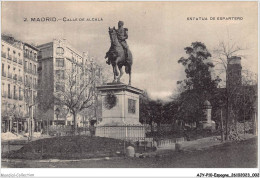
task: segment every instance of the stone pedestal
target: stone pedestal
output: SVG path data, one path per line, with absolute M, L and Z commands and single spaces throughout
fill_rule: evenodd
M 96 132 L 96 136 L 115 138 L 126 139 L 141 137 L 145 137 L 145 131 L 143 125 L 139 121 L 139 96 L 143 91 L 139 89 L 122 83 L 118 84 L 110 83 L 109 84 L 98 87 L 97 88 L 101 95 L 102 103 L 102 121 L 97 125 Z
M 205 119 L 204 117 L 202 124 L 203 129 L 210 129 L 215 130 L 215 122 L 211 120 L 212 112 L 211 114 L 212 110 L 212 107 L 209 101 L 207 99 L 204 103 L 203 110 Z

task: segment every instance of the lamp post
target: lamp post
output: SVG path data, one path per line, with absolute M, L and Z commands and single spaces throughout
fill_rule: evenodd
M 220 112 L 221 117 L 220 115 L 221 129 L 221 140 L 223 143 L 224 139 L 224 135 L 223 122 L 223 113 L 222 112 L 224 111 L 222 111 L 224 103 L 221 99 L 219 102 L 220 108 L 220 110 L 221 114 Z
M 58 122 L 58 117 L 60 113 L 60 111 L 58 107 L 55 111 L 56 117 Z

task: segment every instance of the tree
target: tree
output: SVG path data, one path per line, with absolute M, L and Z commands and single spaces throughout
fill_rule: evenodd
M 92 78 L 93 72 L 92 68 L 88 68 L 84 69 L 84 68 L 78 71 L 77 71 L 73 69 L 71 70 L 65 70 L 65 71 L 64 75 L 60 75 L 57 80 L 56 83 L 56 92 L 54 92 L 55 105 L 62 107 L 65 106 L 73 116 L 74 125 L 73 129 L 75 136 L 77 132 L 77 115 L 87 109 L 93 106 L 95 97 L 95 79 L 93 76 Z
M 229 136 L 231 130 L 234 124 L 237 125 L 237 120 L 238 112 L 240 108 L 241 104 L 241 94 L 242 89 L 241 88 L 241 84 L 236 84 L 228 85 L 228 76 L 230 76 L 229 69 L 228 71 L 228 67 L 230 64 L 231 60 L 228 59 L 230 59 L 234 56 L 239 57 L 246 57 L 241 53 L 247 48 L 243 48 L 236 44 L 236 42 L 232 42 L 228 38 L 227 42 L 221 41 L 218 46 L 214 49 L 213 53 L 214 53 L 214 64 L 220 66 L 220 69 L 217 69 L 221 72 L 218 74 L 224 74 L 224 79 L 223 79 L 225 87 L 225 93 L 224 91 L 225 101 L 226 118 L 225 129 L 226 127 L 225 136 L 225 140 L 227 140 Z
M 190 47 L 184 48 L 188 57 L 182 57 L 177 61 L 185 67 L 186 79 L 177 82 L 178 85 L 181 85 L 180 89 L 182 90 L 179 95 L 175 99 L 178 103 L 179 106 L 177 115 L 178 119 L 180 119 L 190 123 L 195 122 L 199 122 L 203 115 L 202 106 L 204 102 L 209 96 L 213 94 L 217 87 L 218 82 L 220 81 L 219 78 L 212 79 L 212 73 L 214 66 L 210 59 L 211 55 L 204 44 L 200 42 L 193 42 Z
M 140 122 L 142 123 L 149 124 L 151 128 L 151 132 L 155 131 L 154 130 L 154 124 L 155 122 L 158 126 L 161 124 L 163 111 L 163 106 L 162 102 L 158 100 L 151 100 L 147 92 L 145 91 L 140 97 Z
M 149 103 L 151 99 L 150 98 L 146 90 L 143 92 L 144 93 L 140 95 L 139 106 L 140 104 L 140 119 L 139 121 L 143 124 L 147 124 L 149 120 L 150 110 Z
M 27 83 L 30 85 L 28 88 L 25 88 L 24 95 L 24 99 L 27 111 L 27 115 L 29 118 L 28 128 L 30 129 L 28 129 L 29 135 L 30 140 L 33 135 L 33 118 L 37 116 L 33 114 L 36 114 L 36 109 L 39 99 L 38 99 L 36 91 L 33 91 L 31 87 L 31 83 Z
M 218 81 L 218 79 L 213 80 L 211 76 L 211 71 L 214 66 L 214 65 L 210 60 L 211 55 L 204 44 L 200 42 L 193 42 L 190 47 L 188 47 L 184 48 L 188 56 L 187 58 L 181 57 L 178 61 L 178 63 L 180 63 L 185 67 L 186 79 L 182 81 L 178 81 L 177 84 L 183 83 L 184 85 L 184 89 L 188 90 L 207 91 L 211 91 L 216 88 L 216 84 Z

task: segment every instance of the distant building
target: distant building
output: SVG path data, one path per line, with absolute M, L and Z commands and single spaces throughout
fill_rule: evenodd
M 230 124 L 236 121 L 241 122 L 250 121 L 254 122 L 255 104 L 257 100 L 257 85 L 247 81 L 242 82 L 242 72 L 241 57 L 233 56 L 228 59 L 227 70 L 226 76 L 227 74 L 226 88 L 218 88 L 216 96 L 211 96 L 211 101 L 216 105 L 213 105 L 214 114 L 215 119 L 220 119 L 220 109 L 222 109 L 222 115 L 224 122 L 226 119 L 227 116 Z M 219 100 L 223 101 L 222 102 L 222 106 L 220 106 Z
M 11 37 L 2 35 L 1 48 L 2 72 L 2 83 L 1 90 L 2 97 L 1 116 L 2 132 L 18 132 L 21 130 L 26 130 L 26 124 L 24 124 L 28 121 L 24 118 L 25 113 L 24 96 L 23 92 L 24 90 L 23 75 L 24 77 L 23 60 L 23 44 L 17 41 Z
M 32 45 L 22 42 L 8 35 L 2 35 L 2 46 L 1 50 L 2 68 L 2 109 L 1 107 L 2 115 L 2 131 L 7 132 L 9 131 L 18 133 L 23 132 L 34 131 L 39 131 L 39 127 L 36 127 L 41 124 L 37 120 L 36 114 L 37 110 L 37 104 L 36 100 L 37 94 L 37 82 L 38 78 L 37 74 L 38 60 L 37 62 L 38 49 Z
M 54 104 L 54 94 L 55 92 L 63 89 L 63 86 L 57 82 L 60 79 L 64 79 L 65 72 L 69 70 L 80 74 L 80 75 L 84 75 L 84 70 L 88 70 L 86 69 L 94 66 L 93 62 L 88 57 L 86 53 L 81 53 L 71 46 L 66 40 L 54 39 L 53 41 L 45 44 L 39 45 L 38 48 L 40 49 L 39 60 L 39 76 L 38 80 L 39 86 L 39 96 L 41 102 L 39 106 L 39 111 L 38 115 L 44 122 L 45 127 L 49 125 L 74 125 L 72 116 L 66 108 L 60 108 Z M 80 127 L 84 126 L 85 124 L 89 124 L 87 120 L 88 114 L 78 114 L 77 122 L 76 124 Z M 59 111 L 57 114 L 57 108 Z
M 38 103 L 37 99 L 38 81 L 38 75 L 37 71 L 38 67 L 38 55 L 39 49 L 38 49 L 32 45 L 28 44 L 29 43 L 24 43 L 23 47 L 24 59 L 24 100 L 27 113 L 26 116 L 28 118 L 32 117 L 32 121 L 28 124 L 32 124 L 33 130 L 38 131 L 40 131 L 41 127 L 41 119 L 40 121 L 38 116 L 37 118 L 37 111 Z

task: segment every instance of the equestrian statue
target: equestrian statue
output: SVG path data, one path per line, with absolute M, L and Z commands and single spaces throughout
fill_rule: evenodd
M 122 67 L 125 66 L 125 72 L 130 75 L 129 76 L 129 85 L 131 85 L 131 68 L 133 63 L 132 54 L 128 47 L 127 42 L 126 44 L 126 39 L 128 39 L 128 29 L 123 27 L 124 23 L 123 21 L 119 21 L 118 24 L 118 29 L 115 29 L 115 27 L 111 28 L 109 26 L 109 34 L 111 42 L 111 46 L 109 50 L 106 54 L 105 59 L 107 58 L 109 59 L 105 62 L 109 65 L 111 64 L 113 68 L 114 78 L 113 83 L 120 83 L 120 78 L 122 77 L 123 73 Z M 119 75 L 118 68 L 120 72 L 120 74 Z

